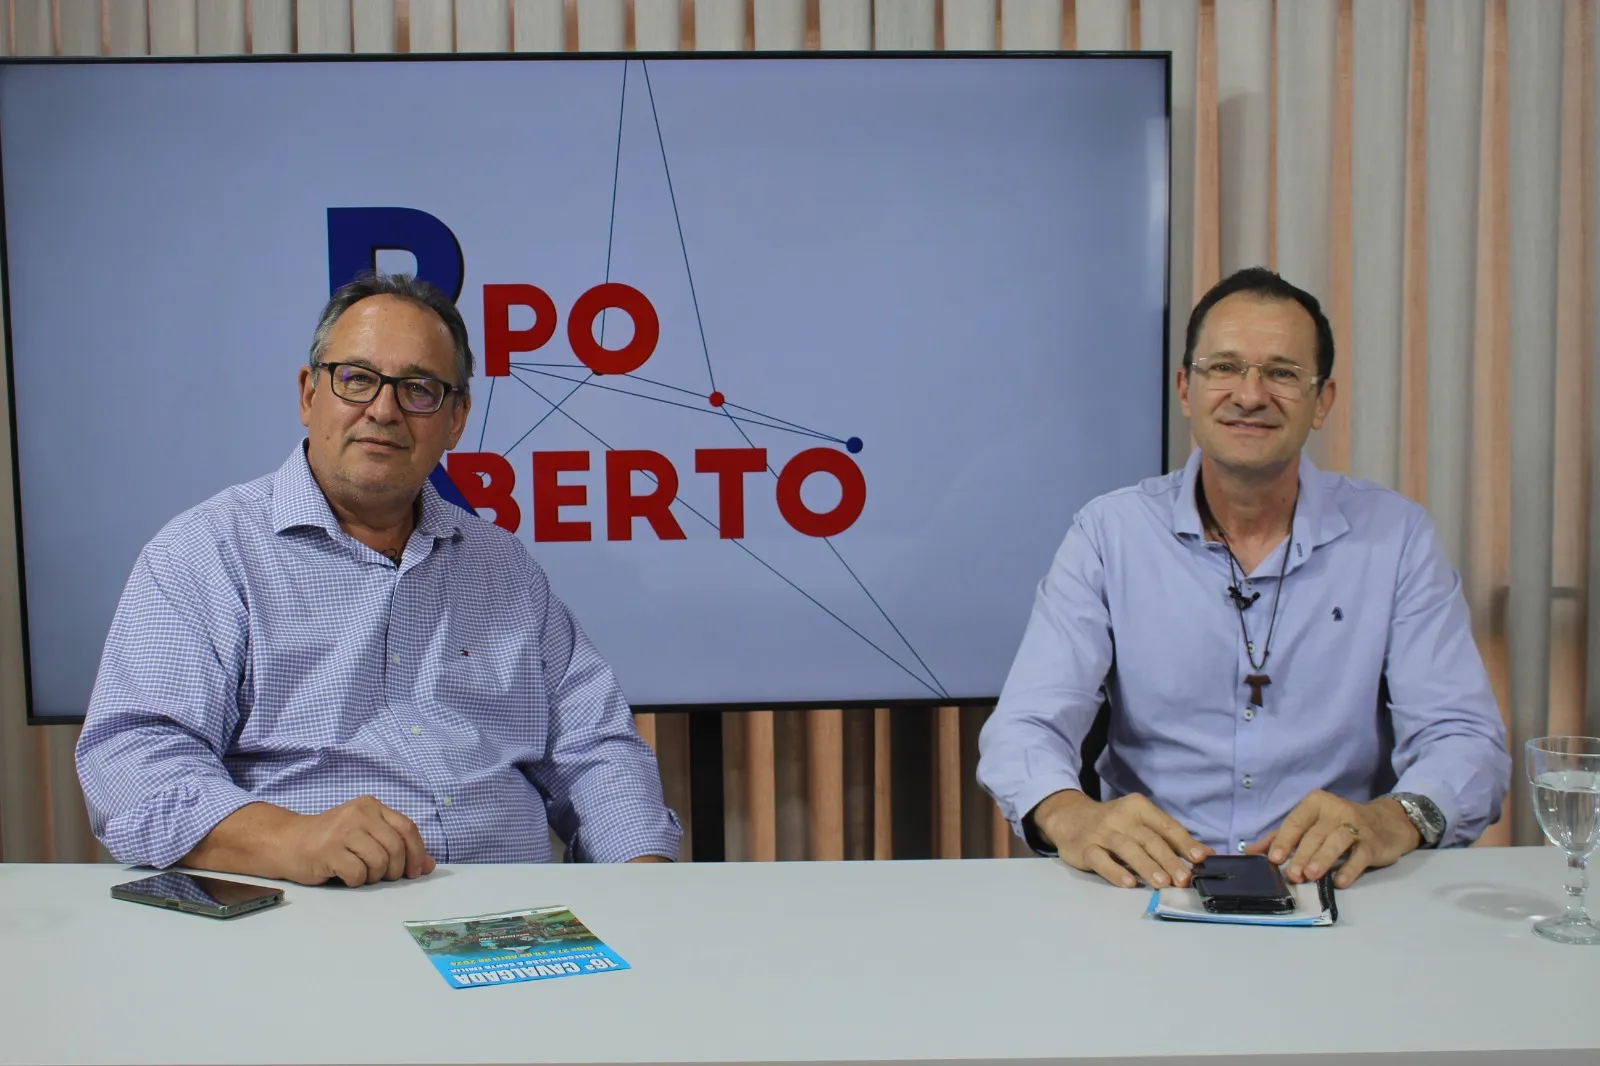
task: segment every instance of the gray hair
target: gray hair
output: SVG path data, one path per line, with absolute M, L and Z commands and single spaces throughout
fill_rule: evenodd
M 466 327 L 456 305 L 435 286 L 405 274 L 364 273 L 336 290 L 321 312 L 309 354 L 309 364 L 315 369 L 322 361 L 332 328 L 345 311 L 360 301 L 373 296 L 392 296 L 432 312 L 441 320 L 450 335 L 455 357 L 459 395 L 467 396 L 474 364 Z

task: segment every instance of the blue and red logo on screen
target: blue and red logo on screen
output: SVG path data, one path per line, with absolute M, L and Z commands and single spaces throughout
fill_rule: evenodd
M 838 438 L 735 404 L 716 390 L 714 375 L 702 401 L 728 417 L 748 447 L 696 449 L 694 473 L 717 478 L 718 509 L 713 516 L 689 509 L 712 525 L 723 540 L 745 537 L 745 478 L 765 471 L 776 478 L 776 504 L 785 522 L 800 534 L 824 538 L 842 533 L 859 519 L 866 502 L 865 478 L 851 455 L 862 451 L 859 437 Z M 415 257 L 417 275 L 460 303 L 466 266 L 460 242 L 444 222 L 425 211 L 401 207 L 344 207 L 327 209 L 329 292 L 375 267 L 380 251 L 404 251 Z M 659 317 L 646 294 L 618 281 L 604 281 L 584 291 L 565 314 L 565 342 L 587 376 L 574 382 L 573 392 L 597 378 L 630 378 L 648 362 L 661 339 Z M 687 539 L 670 506 L 678 501 L 679 474 L 673 463 L 659 451 L 605 447 L 602 453 L 605 490 L 604 540 L 631 541 L 635 518 L 644 518 L 658 540 Z M 492 380 L 516 372 L 512 355 L 536 351 L 555 340 L 562 316 L 551 297 L 537 285 L 518 280 L 482 284 L 483 374 Z M 588 486 L 561 482 L 562 473 L 589 471 L 595 460 L 589 451 L 531 451 L 531 535 L 536 542 L 595 540 L 591 521 L 566 516 L 587 506 Z M 523 524 L 515 467 L 505 455 L 486 451 L 452 451 L 430 479 L 442 497 L 470 511 L 492 509 L 496 524 L 515 534 Z M 744 425 L 798 430 L 840 447 L 813 447 L 800 451 L 776 471 L 769 465 L 766 450 L 753 445 Z M 633 324 L 632 338 L 616 349 L 595 338 L 594 324 L 608 309 L 627 313 Z M 827 511 L 812 510 L 801 496 L 803 483 L 818 473 L 832 477 L 839 487 L 839 501 Z M 513 328 L 513 311 L 533 313 L 532 325 Z M 634 492 L 635 472 L 653 483 L 646 493 Z M 546 401 L 552 414 L 565 402 Z

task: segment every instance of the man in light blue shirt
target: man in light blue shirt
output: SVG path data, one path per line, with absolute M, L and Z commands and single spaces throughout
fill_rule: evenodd
M 995 711 L 981 734 L 978 778 L 1033 847 L 1122 886 L 1188 884 L 1189 864 L 1215 852 L 1266 853 L 1296 882 L 1318 878 L 1339 864 L 1340 887 L 1420 846 L 1465 845 L 1497 818 L 1510 780 L 1504 726 L 1473 638 L 1459 583 L 1421 506 L 1385 488 L 1318 470 L 1300 451 L 1335 402 L 1332 331 L 1316 300 L 1268 271 L 1251 268 L 1220 282 L 1194 308 L 1175 385 L 1198 446 L 1180 471 L 1099 497 L 1079 511 L 1038 591 L 1025 635 Z M 1080 750 L 1103 701 L 1109 704 L 1109 737 L 1097 764 L 1103 795 L 1090 798 L 1079 789 Z
M 276 473 L 226 491 L 171 521 L 140 554 L 114 618 L 78 747 L 78 767 L 94 831 L 120 861 L 163 867 L 175 864 L 317 884 L 336 879 L 351 885 L 428 874 L 436 862 L 547 861 L 552 826 L 575 858 L 588 861 L 658 861 L 676 856 L 681 828 L 663 800 L 657 765 L 610 670 L 521 544 L 497 526 L 443 501 L 427 477 L 465 428 L 472 360 L 462 316 L 441 292 L 404 276 L 361 278 L 338 291 L 324 310 L 299 385 L 301 419 L 309 432 Z

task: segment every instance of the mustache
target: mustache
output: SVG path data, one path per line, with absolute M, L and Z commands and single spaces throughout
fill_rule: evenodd
M 350 435 L 347 439 L 347 443 L 362 442 L 377 442 L 400 448 L 407 448 L 411 446 L 410 442 L 385 434 L 369 432 L 363 432 Z

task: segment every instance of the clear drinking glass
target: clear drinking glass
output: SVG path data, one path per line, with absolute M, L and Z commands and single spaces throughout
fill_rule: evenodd
M 1584 902 L 1588 885 L 1587 862 L 1600 840 L 1600 749 L 1600 738 L 1578 737 L 1544 737 L 1527 742 L 1526 763 L 1537 819 L 1548 840 L 1566 853 L 1568 866 L 1566 914 L 1536 922 L 1533 932 L 1548 939 L 1567 944 L 1600 944 L 1600 927 L 1585 913 Z

